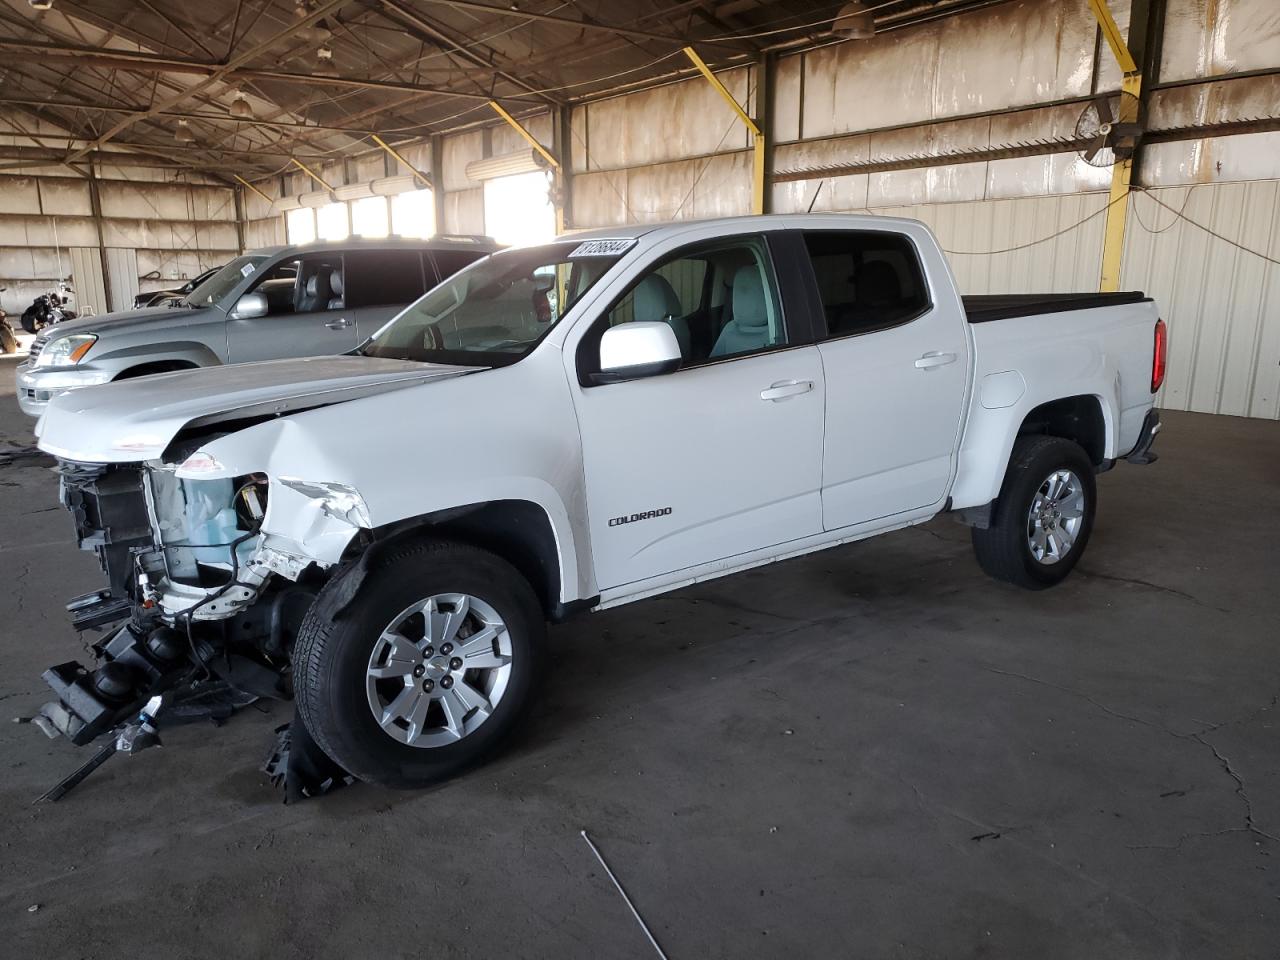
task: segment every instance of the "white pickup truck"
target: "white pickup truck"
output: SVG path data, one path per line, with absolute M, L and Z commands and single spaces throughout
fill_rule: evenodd
M 222 671 L 232 679 L 292 664 L 292 687 L 304 727 L 329 757 L 359 778 L 407 787 L 436 780 L 487 753 L 529 705 L 548 622 L 922 522 L 948 510 L 970 525 L 979 564 L 994 577 L 1034 589 L 1060 582 L 1084 552 L 1095 513 L 1095 476 L 1121 459 L 1147 464 L 1159 421 L 1153 402 L 1164 372 L 1164 327 L 1151 300 L 1137 293 L 962 298 L 938 244 L 922 223 L 877 217 L 828 215 L 755 217 L 611 229 L 490 255 L 434 288 L 349 355 L 178 371 L 55 397 L 37 428 L 41 448 L 59 458 L 63 499 L 75 515 L 81 546 L 99 552 L 109 588 L 69 605 L 78 628 L 124 623 L 99 643 L 96 669 L 65 663 L 45 674 L 60 696 L 45 708 L 43 725 L 82 743 L 110 730 L 156 690 Z

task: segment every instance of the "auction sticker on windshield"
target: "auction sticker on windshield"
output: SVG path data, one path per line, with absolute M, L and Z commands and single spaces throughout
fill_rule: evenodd
M 635 245 L 637 239 L 631 238 L 623 238 L 621 239 L 605 239 L 586 241 L 580 244 L 567 255 L 571 259 L 576 258 L 610 256 L 617 256 L 625 252 Z

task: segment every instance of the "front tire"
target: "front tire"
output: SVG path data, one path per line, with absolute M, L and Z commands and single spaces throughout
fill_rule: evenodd
M 1062 581 L 1076 565 L 1088 544 L 1096 509 L 1096 488 L 1094 466 L 1080 445 L 1062 438 L 1036 435 L 1017 438 L 989 529 L 972 529 L 972 542 L 980 566 L 989 576 L 1029 589 L 1045 589 Z
M 297 711 L 318 745 L 335 761 L 359 779 L 397 788 L 417 788 L 445 779 L 488 756 L 514 728 L 529 707 L 545 646 L 546 620 L 530 585 L 509 563 L 490 553 L 462 543 L 419 541 L 404 544 L 372 564 L 356 596 L 337 618 L 327 600 L 341 593 L 340 578 L 329 584 L 306 615 L 293 656 Z

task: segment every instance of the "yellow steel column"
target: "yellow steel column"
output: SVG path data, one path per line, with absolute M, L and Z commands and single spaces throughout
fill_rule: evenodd
M 697 69 L 737 114 L 747 127 L 753 136 L 752 212 L 756 214 L 764 213 L 766 169 L 766 138 L 761 127 L 743 108 L 692 47 L 686 47 L 682 50 Z
M 1100 287 L 1101 292 L 1119 290 L 1122 258 L 1132 171 L 1132 157 L 1117 160 L 1114 166 L 1106 217 Z M 1132 124 L 1138 121 L 1138 106 L 1142 83 L 1142 75 L 1127 46 L 1105 0 L 1088 0 L 1089 6 L 1099 25 L 1102 33 L 1123 73 L 1122 90 L 1133 97 L 1122 96 L 1118 118 L 1120 124 Z

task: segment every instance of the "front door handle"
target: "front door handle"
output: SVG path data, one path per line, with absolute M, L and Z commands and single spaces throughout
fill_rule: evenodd
M 812 391 L 814 385 L 812 381 L 783 380 L 774 383 L 768 388 L 760 392 L 760 399 L 777 402 Z
M 916 368 L 926 370 L 950 364 L 957 360 L 957 355 L 954 353 L 944 353 L 932 351 L 925 354 L 916 360 L 914 364 Z
M 333 330 L 338 330 L 347 328 L 351 326 L 351 320 L 344 317 L 330 320 L 325 323 L 326 327 Z

